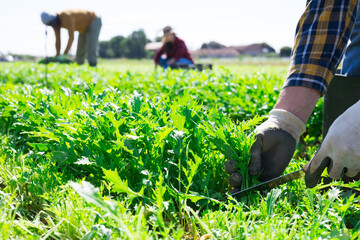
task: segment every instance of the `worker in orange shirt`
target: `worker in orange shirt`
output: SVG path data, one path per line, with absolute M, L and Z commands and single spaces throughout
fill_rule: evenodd
M 100 31 L 102 25 L 101 18 L 97 16 L 94 12 L 80 9 L 68 9 L 55 14 L 51 14 L 46 12 L 41 12 L 41 19 L 44 24 L 53 28 L 55 33 L 56 41 L 56 56 L 60 56 L 61 41 L 60 34 L 60 29 L 64 28 L 68 30 L 69 38 L 63 55 L 67 55 L 71 47 L 74 40 L 74 32 L 77 31 L 79 32 L 78 43 L 76 54 L 76 59 L 75 59 L 78 64 L 83 64 L 85 59 L 86 54 L 90 66 L 97 66 L 97 53 L 99 38 Z

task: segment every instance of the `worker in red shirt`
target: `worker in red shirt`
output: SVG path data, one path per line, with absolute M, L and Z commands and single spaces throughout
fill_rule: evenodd
M 169 66 L 184 65 L 191 65 L 195 63 L 189 51 L 186 46 L 184 41 L 178 37 L 177 37 L 170 26 L 166 26 L 163 30 L 163 44 L 161 48 L 156 51 L 154 58 L 155 66 L 159 65 L 165 68 Z

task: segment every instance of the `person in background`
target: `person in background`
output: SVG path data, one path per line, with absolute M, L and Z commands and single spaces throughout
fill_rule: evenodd
M 68 29 L 69 38 L 64 52 L 64 56 L 68 54 L 74 40 L 74 32 L 77 31 L 79 32 L 78 42 L 75 61 L 80 65 L 84 63 L 86 54 L 90 66 L 97 66 L 97 53 L 99 38 L 100 31 L 102 26 L 101 18 L 97 16 L 94 12 L 80 9 L 69 9 L 56 13 L 58 14 L 53 14 L 45 12 L 41 12 L 41 19 L 44 24 L 53 28 L 55 33 L 56 41 L 56 56 L 60 56 L 61 43 L 60 30 L 62 28 Z
M 259 180 L 264 181 L 280 176 L 288 165 L 294 153 L 301 134 L 305 132 L 305 125 L 317 102 L 327 91 L 330 82 L 341 60 L 349 39 L 358 39 L 356 30 L 351 37 L 358 10 L 358 0 L 335 1 L 323 0 L 308 0 L 306 8 L 297 25 L 295 41 L 287 77 L 279 97 L 267 120 L 255 129 L 255 141 L 251 149 L 251 158 L 249 164 L 249 174 L 253 176 L 259 176 Z M 306 169 L 305 180 L 306 186 L 311 188 L 317 185 L 324 169 L 328 168 L 329 176 L 333 179 L 338 179 L 343 176 L 353 177 L 360 172 L 360 100 L 349 108 L 333 122 L 318 151 L 304 168 Z M 229 160 L 225 165 L 225 169 L 230 175 L 229 182 L 236 191 L 241 185 L 234 161 Z M 356 70 L 360 70 L 358 55 L 355 62 L 349 61 L 355 56 L 348 52 L 345 56 L 344 62 L 345 72 L 351 72 L 349 65 L 353 66 Z M 356 46 L 355 42 L 350 44 L 348 50 L 352 49 L 351 45 Z M 357 20 L 359 25 L 360 21 L 358 16 Z
M 159 65 L 165 68 L 169 66 L 178 65 L 190 65 L 195 63 L 189 51 L 186 46 L 184 41 L 178 37 L 176 35 L 173 30 L 170 26 L 166 26 L 163 30 L 163 38 L 162 40 L 163 44 L 161 48 L 156 51 L 154 58 L 155 66 Z

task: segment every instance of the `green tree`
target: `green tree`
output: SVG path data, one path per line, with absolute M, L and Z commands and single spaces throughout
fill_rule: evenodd
M 109 43 L 110 45 L 110 47 L 113 53 L 115 58 L 125 57 L 124 56 L 125 50 L 123 44 L 125 39 L 126 38 L 120 35 L 118 36 L 114 36 L 116 37 L 111 38 Z
M 111 41 L 101 41 L 99 45 L 99 56 L 105 58 L 119 58 L 124 57 L 132 59 L 149 58 L 150 54 L 145 50 L 145 44 L 151 41 L 146 37 L 145 32 L 141 29 L 136 31 L 135 31 L 126 38 L 120 35 L 114 37 L 109 40 Z
M 280 50 L 280 54 L 279 52 L 280 57 L 290 57 L 292 50 L 292 48 L 290 47 L 284 46 L 286 47 L 282 47 Z
M 108 53 L 109 48 L 110 50 L 109 42 L 107 41 L 101 41 L 99 44 L 99 56 L 103 58 L 107 58 L 112 57 L 114 56 L 109 56 Z
M 125 57 L 130 58 L 134 58 L 138 59 L 146 57 L 145 45 L 151 40 L 147 39 L 145 32 L 141 29 L 137 31 L 135 31 L 128 37 L 125 46 L 126 44 L 126 52 Z

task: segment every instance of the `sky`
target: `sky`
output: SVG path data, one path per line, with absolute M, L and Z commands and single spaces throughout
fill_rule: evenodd
M 27 54 L 39 56 L 55 55 L 55 38 L 52 28 L 47 28 L 48 34 L 46 38 L 45 33 L 46 26 L 41 22 L 40 15 L 42 11 L 53 13 L 72 8 L 80 8 L 94 11 L 103 20 L 99 40 L 106 41 L 117 35 L 127 36 L 136 30 L 143 29 L 150 40 L 154 40 L 157 35 L 161 33 L 163 27 L 167 25 L 172 26 L 176 34 L 183 39 L 190 50 L 197 50 L 204 42 L 215 41 L 227 46 L 236 45 L 243 45 L 266 42 L 277 50 L 284 46 L 293 46 L 296 25 L 305 8 L 306 0 L 183 0 L 177 1 L 167 0 L 40 0 L 13 0 L 4 1 L 0 9 L 0 52 L 6 53 Z M 68 34 L 66 30 L 61 30 L 62 53 L 66 46 Z M 76 54 L 76 39 L 69 53 Z

